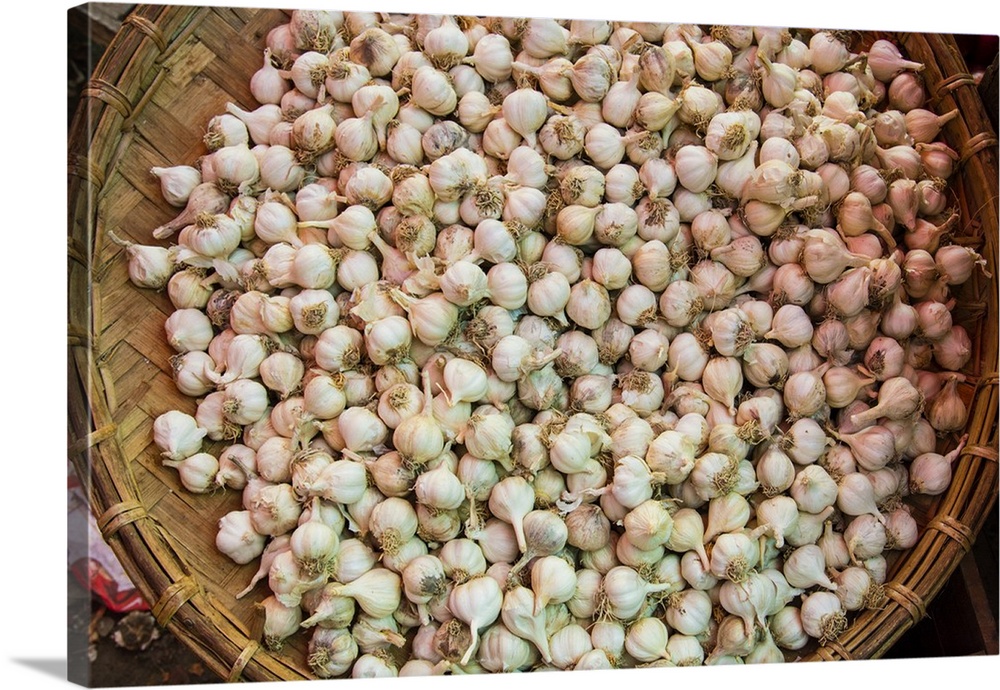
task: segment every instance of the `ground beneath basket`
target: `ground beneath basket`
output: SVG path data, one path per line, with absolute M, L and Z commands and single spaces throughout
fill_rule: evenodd
M 68 602 L 69 658 L 90 659 L 88 684 L 93 687 L 131 687 L 219 682 L 218 678 L 201 663 L 197 656 L 172 635 L 160 630 L 147 612 L 120 614 L 112 612 L 92 597 L 73 577 L 69 575 Z

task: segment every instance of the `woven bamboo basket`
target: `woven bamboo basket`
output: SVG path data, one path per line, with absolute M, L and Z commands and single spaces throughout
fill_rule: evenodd
M 267 30 L 288 20 L 286 11 L 257 9 L 140 6 L 124 23 L 87 86 L 71 132 L 68 163 L 69 385 L 69 454 L 83 477 L 88 477 L 92 508 L 105 538 L 152 607 L 155 620 L 190 646 L 221 679 L 267 681 L 312 678 L 305 660 L 305 640 L 294 641 L 278 654 L 260 646 L 262 615 L 253 608 L 264 588 L 239 601 L 233 597 L 249 580 L 258 565 L 237 566 L 214 550 L 218 516 L 239 507 L 238 491 L 196 496 L 181 488 L 176 471 L 163 467 L 150 435 L 154 418 L 172 408 L 194 413 L 196 403 L 176 391 L 167 361 L 173 353 L 163 337 L 163 323 L 172 309 L 166 294 L 132 287 L 121 248 L 108 239 L 109 230 L 140 244 L 156 244 L 150 230 L 177 213 L 163 201 L 149 167 L 191 162 L 205 152 L 202 139 L 207 121 L 231 101 L 243 107 L 256 107 L 248 88 L 249 77 L 259 66 Z M 940 113 L 958 107 L 962 115 L 945 126 L 944 136 L 963 161 L 951 184 L 963 221 L 953 241 L 976 248 L 987 260 L 993 279 L 978 273 L 961 289 L 954 319 L 967 327 L 976 347 L 961 391 L 970 410 L 967 445 L 955 465 L 953 483 L 946 495 L 918 504 L 921 541 L 891 566 L 884 607 L 862 613 L 839 639 L 802 657 L 809 660 L 880 658 L 904 632 L 920 620 L 975 539 L 997 496 L 998 449 L 997 140 L 954 39 L 946 35 L 892 34 L 911 59 L 923 62 L 931 107 Z M 954 448 L 954 437 L 942 444 Z

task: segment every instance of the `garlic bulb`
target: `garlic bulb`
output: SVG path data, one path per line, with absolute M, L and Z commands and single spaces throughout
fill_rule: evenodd
M 647 595 L 669 590 L 672 586 L 667 583 L 659 584 L 647 582 L 632 568 L 625 566 L 615 566 L 606 573 L 604 583 L 605 594 L 612 614 L 620 620 L 627 620 L 637 615 L 644 607 Z
M 498 584 L 491 577 L 479 576 L 456 585 L 449 596 L 449 607 L 457 618 L 469 626 L 471 633 L 470 643 L 462 657 L 461 663 L 467 663 L 478 643 L 480 630 L 494 622 L 500 614 L 503 601 L 503 596 Z
M 154 422 L 153 429 L 154 442 L 162 450 L 161 455 L 169 460 L 179 461 L 198 453 L 202 447 L 202 439 L 207 435 L 207 430 L 199 426 L 195 418 L 178 411 L 169 411 L 159 416 Z
M 183 166 L 159 167 L 155 166 L 149 171 L 160 179 L 161 192 L 165 200 L 173 206 L 184 207 L 193 191 L 202 181 L 200 172 L 194 166 Z
M 638 619 L 630 625 L 624 643 L 627 652 L 638 661 L 647 663 L 659 659 L 669 659 L 670 657 L 666 649 L 668 638 L 667 626 L 657 618 L 646 617 Z
M 244 510 L 227 513 L 219 522 L 219 530 L 216 537 L 216 545 L 219 550 L 235 562 L 241 564 L 250 563 L 264 552 L 266 537 L 254 531 L 249 512 Z

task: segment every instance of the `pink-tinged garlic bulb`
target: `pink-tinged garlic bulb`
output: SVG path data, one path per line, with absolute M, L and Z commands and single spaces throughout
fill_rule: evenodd
M 910 465 L 909 472 L 909 490 L 914 494 L 938 495 L 944 492 L 950 483 L 952 475 L 952 465 L 959 457 L 969 436 L 964 435 L 955 449 L 944 455 L 933 452 L 925 453 L 914 458 Z

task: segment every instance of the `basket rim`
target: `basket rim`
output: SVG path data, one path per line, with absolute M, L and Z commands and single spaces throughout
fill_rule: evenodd
M 158 622 L 176 635 L 222 678 L 261 680 L 310 678 L 264 649 L 216 610 L 214 602 L 202 591 L 190 567 L 142 507 L 142 497 L 118 439 L 95 361 L 98 357 L 89 291 L 82 295 L 70 291 L 71 319 L 69 327 L 70 435 L 77 439 L 69 453 L 88 485 L 92 509 L 122 565 L 152 607 Z M 113 166 L 103 168 L 91 156 L 92 134 L 101 123 L 120 121 L 125 132 L 146 94 L 127 94 L 115 86 L 123 74 L 138 71 L 142 57 L 160 62 L 180 48 L 211 7 L 140 5 L 127 19 L 97 66 L 76 113 L 69 138 L 69 270 L 92 272 L 89 263 L 97 233 L 97 192 L 115 172 Z M 887 608 L 858 615 L 842 642 L 821 647 L 804 660 L 878 658 L 926 613 L 926 607 L 957 566 L 997 497 L 997 470 L 995 430 L 986 429 L 963 454 L 964 470 L 980 482 L 981 503 L 968 524 L 944 509 L 914 549 L 948 556 L 950 567 L 940 583 L 911 582 L 891 589 Z M 976 168 L 980 177 L 997 180 L 996 140 L 981 100 L 963 79 L 968 70 L 950 35 L 891 34 L 911 51 L 940 57 L 944 63 L 934 110 L 962 107 L 959 118 L 946 128 L 945 137 L 965 137 L 960 148 L 966 165 Z M 991 375 L 977 381 L 976 405 L 996 410 L 996 333 L 986 333 L 986 354 L 993 353 Z M 987 215 L 983 238 L 992 250 L 993 277 L 988 283 L 994 320 L 996 312 L 996 213 Z M 874 627 L 893 630 L 893 634 L 871 641 L 851 637 L 850 632 Z M 125 467 L 124 477 L 101 468 L 116 461 Z M 160 552 L 154 556 L 135 551 L 159 543 Z M 972 132 L 984 122 L 987 136 L 976 139 Z M 955 499 L 946 498 L 941 506 L 954 508 Z M 949 490 L 948 497 L 958 491 L 957 481 Z

